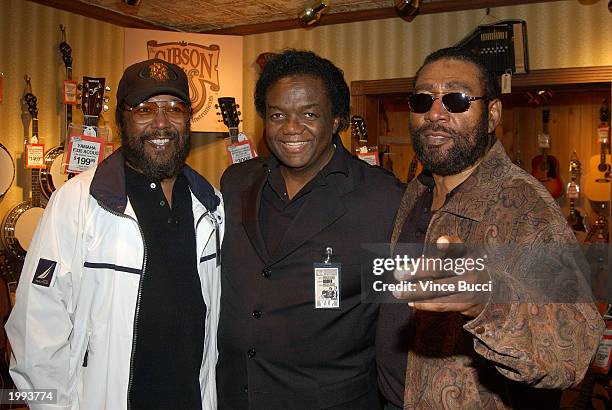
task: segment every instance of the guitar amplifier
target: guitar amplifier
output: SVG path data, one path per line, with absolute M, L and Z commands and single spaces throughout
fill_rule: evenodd
M 456 44 L 456 47 L 463 48 L 467 48 L 480 57 L 483 64 L 496 75 L 500 75 L 511 71 L 512 74 L 520 74 L 529 72 L 528 61 L 527 36 L 526 29 L 526 22 L 522 20 L 506 20 L 491 24 L 478 26 L 475 31 Z

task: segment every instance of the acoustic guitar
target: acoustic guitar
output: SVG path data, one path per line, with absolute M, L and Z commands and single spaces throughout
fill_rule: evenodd
M 224 124 L 228 129 L 231 144 L 235 144 L 239 142 L 239 133 L 240 113 L 238 110 L 239 106 L 237 105 L 234 97 L 219 97 L 216 107 L 219 110 L 217 114 L 222 116 L 222 120 Z
M 4 246 L 10 253 L 14 257 L 23 262 L 38 223 L 42 216 L 44 209 L 41 204 L 41 195 L 39 181 L 39 169 L 33 168 L 31 171 L 31 199 L 20 203 L 11 209 L 4 219 L 2 225 L 2 241 Z M 26 76 L 26 92 L 24 99 L 32 119 L 32 133 L 31 140 L 38 140 L 38 117 L 37 98 L 32 94 L 31 87 L 30 78 Z
M 559 163 L 557 159 L 548 153 L 550 146 L 549 124 L 550 110 L 546 109 L 542 111 L 542 133 L 538 135 L 538 145 L 541 150 L 541 154 L 532 159 L 532 175 L 541 182 L 555 199 L 560 198 L 563 193 L 563 183 L 559 175 Z
M 609 106 L 605 99 L 600 109 L 600 124 L 598 127 L 598 140 L 600 148 L 600 153 L 591 157 L 589 161 L 588 171 L 585 177 L 584 191 L 587 198 L 596 202 L 610 202 L 610 193 L 611 169 L 612 159 L 609 153 L 610 140 L 609 113 Z

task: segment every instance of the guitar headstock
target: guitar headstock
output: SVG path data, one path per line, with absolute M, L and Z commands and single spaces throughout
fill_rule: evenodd
M 351 118 L 351 129 L 353 137 L 358 138 L 359 142 L 366 143 L 368 139 L 367 129 L 363 117 L 354 114 Z
M 239 116 L 242 114 L 238 111 L 239 105 L 237 105 L 234 97 L 219 97 L 216 107 L 219 111 L 217 114 L 222 116 L 222 120 L 226 127 L 231 128 L 238 128 L 240 120 Z
M 239 105 L 237 105 L 234 97 L 218 97 L 218 104 L 214 105 L 219 111 L 216 113 L 222 117 L 222 121 L 228 129 L 233 143 L 237 142 L 238 131 L 238 127 L 240 122 L 240 118 L 241 113 L 238 111 Z
M 86 118 L 86 125 L 96 125 L 101 112 L 109 110 L 107 105 L 108 99 L 105 95 L 106 91 L 110 91 L 110 87 L 105 86 L 105 77 L 98 78 L 83 76 L 81 108 Z M 92 118 L 94 121 L 87 121 L 87 117 Z
M 59 50 L 61 53 L 64 64 L 66 69 L 72 68 L 72 50 L 66 41 L 66 37 L 65 26 L 60 24 L 59 28 L 60 28 L 62 40 L 59 45 Z
M 32 93 L 31 84 L 31 78 L 27 75 L 25 76 L 26 86 L 26 91 L 23 97 L 29 113 L 33 119 L 36 119 L 38 115 L 37 101 L 37 97 Z

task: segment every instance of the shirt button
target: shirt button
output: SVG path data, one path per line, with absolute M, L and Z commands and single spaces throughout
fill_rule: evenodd
M 255 349 L 253 348 L 252 348 L 248 350 L 247 354 L 249 358 L 251 358 L 255 357 L 256 353 Z
M 150 186 L 151 189 L 155 189 L 156 187 L 156 183 L 151 183 Z
M 244 392 L 247 393 L 248 393 L 248 386 L 245 385 L 243 388 Z
M 262 315 L 261 311 L 257 310 L 254 310 L 252 313 L 253 318 L 257 319 L 261 318 Z
M 159 202 L 160 206 L 163 206 L 161 207 L 165 206 L 165 202 L 166 201 L 162 200 Z
M 480 326 L 476 328 L 475 331 L 478 334 L 482 334 L 486 331 L 485 330 L 484 326 Z
M 268 268 L 267 268 L 262 271 L 262 276 L 266 278 L 270 278 L 271 276 L 271 270 Z

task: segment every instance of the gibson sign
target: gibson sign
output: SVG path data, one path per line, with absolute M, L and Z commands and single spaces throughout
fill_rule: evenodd
M 242 39 L 235 36 L 227 36 L 187 33 L 177 33 L 151 30 L 125 29 L 125 47 L 124 62 L 126 67 L 139 61 L 156 58 L 178 65 L 184 70 L 188 77 L 190 96 L 193 110 L 192 131 L 217 132 L 223 132 L 227 130 L 223 123 L 218 121 L 218 117 L 214 108 L 218 97 L 225 96 L 235 97 L 239 105 L 242 99 Z

